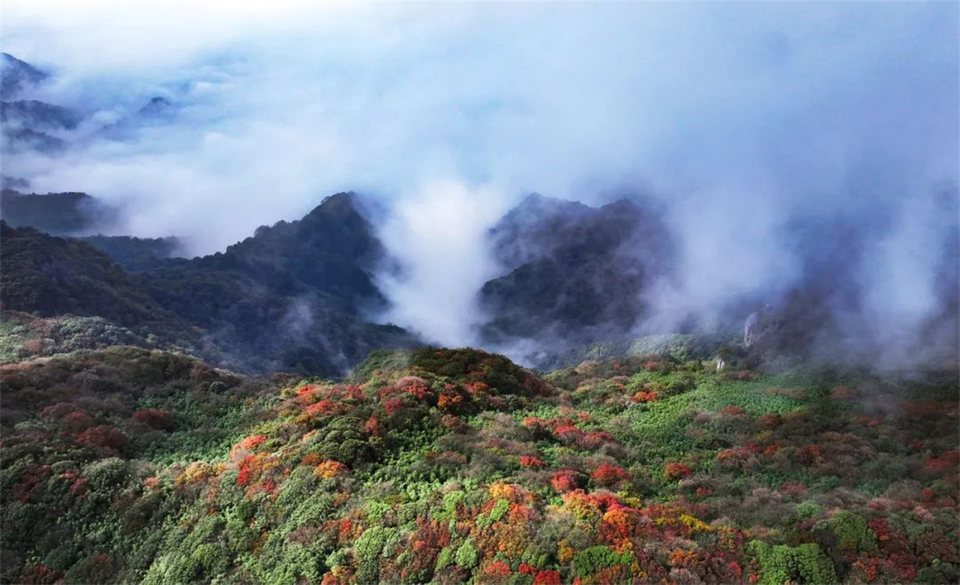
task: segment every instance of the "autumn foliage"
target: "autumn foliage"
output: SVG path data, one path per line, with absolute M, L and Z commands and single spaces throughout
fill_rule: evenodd
M 373 357 L 357 377 L 337 382 L 284 380 L 202 402 L 211 385 L 204 379 L 183 395 L 155 393 L 138 401 L 49 400 L 37 405 L 29 420 L 3 429 L 3 547 L 3 582 L 318 583 L 329 585 L 418 584 L 593 585 L 631 583 L 726 584 L 953 583 L 960 579 L 958 403 L 943 387 L 914 390 L 850 376 L 843 384 L 827 379 L 719 372 L 700 363 L 659 356 L 635 356 L 586 363 L 540 376 L 482 351 L 428 349 Z M 876 401 L 863 406 L 855 399 L 869 386 Z

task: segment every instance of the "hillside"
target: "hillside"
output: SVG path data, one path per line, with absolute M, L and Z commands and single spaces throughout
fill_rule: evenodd
M 751 319 L 750 350 L 758 361 L 773 360 L 788 355 L 799 361 L 820 361 L 873 363 L 889 349 L 888 345 L 906 324 L 895 320 L 880 321 L 869 303 L 871 288 L 869 279 L 885 267 L 869 265 L 864 247 L 856 242 L 870 239 L 863 234 L 868 228 L 856 219 L 835 219 L 830 221 L 798 221 L 786 227 L 797 253 L 799 274 L 783 293 L 755 303 L 756 310 Z M 908 342 L 897 340 L 911 360 L 954 365 L 960 352 L 960 224 L 956 224 L 930 243 L 937 252 L 936 277 L 927 293 L 910 292 L 911 302 L 926 303 L 924 321 Z M 944 216 L 951 217 L 960 213 L 960 200 L 945 193 L 940 198 Z
M 247 371 L 267 371 L 288 370 L 325 375 L 339 374 L 363 359 L 372 349 L 406 347 L 417 344 L 415 337 L 396 326 L 374 324 L 370 317 L 385 306 L 385 300 L 373 283 L 371 271 L 384 253 L 367 220 L 358 212 L 351 194 L 340 194 L 329 197 L 301 220 L 260 228 L 256 234 L 218 254 L 187 260 L 169 260 L 141 273 L 151 295 L 167 309 L 208 332 L 210 340 L 230 356 L 225 364 Z
M 0 193 L 0 217 L 12 227 L 30 227 L 54 235 L 77 235 L 103 229 L 116 220 L 118 211 L 87 194 L 74 192 L 39 194 L 34 193 L 28 194 L 5 188 Z
M 344 382 L 276 380 L 259 383 L 162 352 L 116 348 L 3 366 L 3 582 L 293 583 L 581 583 L 949 583 L 960 577 L 956 527 L 958 475 L 956 373 L 899 382 L 851 372 L 810 372 L 768 376 L 740 370 L 717 372 L 699 362 L 651 356 L 588 362 L 540 377 L 500 357 L 469 349 L 375 353 Z
M 489 237 L 495 256 L 505 274 L 486 283 L 480 291 L 480 304 L 490 320 L 482 327 L 485 342 L 497 345 L 523 340 L 535 341 L 541 348 L 561 351 L 580 345 L 627 336 L 645 314 L 644 290 L 657 278 L 668 275 L 674 244 L 668 231 L 649 202 L 642 206 L 629 200 L 622 200 L 597 208 L 532 194 L 506 215 L 490 230 Z
M 370 274 L 385 253 L 368 220 L 360 213 L 355 194 L 340 193 L 328 197 L 302 219 L 259 228 L 253 236 L 227 248 L 225 252 L 199 258 L 173 266 L 158 275 L 158 279 L 176 278 L 177 274 L 205 271 L 219 271 L 230 272 L 255 281 L 268 292 L 286 296 L 307 293 L 316 294 L 336 309 L 355 314 L 365 309 L 374 310 L 381 307 L 385 300 L 373 284 Z
M 385 253 L 367 221 L 358 211 L 352 194 L 332 195 L 302 219 L 261 228 L 254 235 L 218 254 L 191 259 L 158 257 L 166 250 L 163 240 L 95 236 L 82 240 L 52 237 L 32 229 L 4 226 L 2 233 L 3 266 L 2 309 L 45 317 L 102 317 L 109 325 L 129 329 L 136 339 L 158 338 L 147 347 L 176 347 L 241 372 L 295 371 L 324 375 L 340 375 L 374 349 L 416 346 L 417 338 L 396 326 L 375 324 L 372 318 L 387 302 L 374 285 L 370 274 Z M 70 345 L 52 339 L 39 345 L 37 355 L 56 353 Z M 35 214 L 31 217 L 49 217 L 51 210 L 42 206 L 51 196 L 12 195 L 13 201 L 32 196 L 48 215 Z M 35 335 L 27 328 L 6 343 L 26 345 Z M 19 219 L 30 219 L 29 209 L 20 208 Z M 81 347 L 99 347 L 83 340 Z M 24 358 L 22 348 L 11 352 Z M 115 261 L 95 248 L 111 253 Z M 81 322 L 99 328 L 98 322 Z
M 73 239 L 50 236 L 30 228 L 14 228 L 0 221 L 0 235 L 2 242 L 0 261 L 3 266 L 3 278 L 0 282 L 0 306 L 4 310 L 27 312 L 47 317 L 68 314 L 83 316 L 100 316 L 125 327 L 138 328 L 142 327 L 163 329 L 176 321 L 175 317 L 166 311 L 145 291 L 140 281 L 122 270 L 107 256 L 86 243 Z
M 125 270 L 129 272 L 142 272 L 156 267 L 165 259 L 178 256 L 180 242 L 176 237 L 154 238 L 142 238 L 126 236 L 112 236 L 96 235 L 79 238 L 106 254 Z
M 0 99 L 7 100 L 18 98 L 26 90 L 43 82 L 49 78 L 48 74 L 5 52 L 0 55 L 0 94 Z

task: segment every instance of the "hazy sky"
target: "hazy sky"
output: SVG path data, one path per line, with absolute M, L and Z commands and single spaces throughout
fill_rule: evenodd
M 257 225 L 297 218 L 333 191 L 358 190 L 395 203 L 394 218 L 381 228 L 393 252 L 412 267 L 407 281 L 384 281 L 398 306 L 393 318 L 444 342 L 469 342 L 469 331 L 449 317 L 469 311 L 476 288 L 494 270 L 482 249 L 483 233 L 508 205 L 529 191 L 588 201 L 634 189 L 665 199 L 683 244 L 683 278 L 655 299 L 669 315 L 789 281 L 798 265 L 781 233 L 784 222 L 797 217 L 858 217 L 886 224 L 876 252 L 896 260 L 890 274 L 909 274 L 909 267 L 937 263 L 926 244 L 937 215 L 925 201 L 958 180 L 958 9 L 956 3 L 532 4 L 411 5 L 202 2 L 171 4 L 5 1 L 2 12 L 3 50 L 57 73 L 57 81 L 38 97 L 84 109 L 98 124 L 124 118 L 155 94 L 166 97 L 179 108 L 174 121 L 145 128 L 126 142 L 94 141 L 56 160 L 30 156 L 4 161 L 4 173 L 31 178 L 36 191 L 82 190 L 128 206 L 127 230 L 140 235 L 182 235 L 195 253 L 215 251 L 250 234 Z M 876 298 L 922 297 L 924 292 L 896 292 L 892 276 L 881 283 Z M 470 262 L 452 262 L 453 251 Z

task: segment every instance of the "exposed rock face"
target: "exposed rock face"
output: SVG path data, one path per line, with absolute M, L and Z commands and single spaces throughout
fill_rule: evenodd
M 776 331 L 782 324 L 780 317 L 773 312 L 770 305 L 766 306 L 754 312 L 747 317 L 744 326 L 744 335 L 743 342 L 745 347 L 750 348 L 756 345 Z

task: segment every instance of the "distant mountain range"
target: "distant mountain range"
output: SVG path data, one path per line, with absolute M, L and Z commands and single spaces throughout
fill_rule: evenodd
M 300 220 L 262 227 L 252 236 L 216 254 L 192 259 L 174 258 L 176 241 L 111 236 L 51 237 L 38 229 L 65 236 L 87 233 L 98 225 L 97 200 L 85 194 L 24 195 L 8 189 L 3 195 L 3 256 L 2 309 L 49 318 L 66 315 L 103 318 L 146 339 L 152 333 L 159 344 L 173 346 L 241 371 L 291 370 L 331 375 L 343 372 L 378 347 L 411 347 L 427 342 L 400 328 L 374 322 L 389 303 L 373 282 L 373 273 L 389 257 L 360 209 L 358 195 L 343 193 L 332 196 Z M 626 338 L 643 313 L 642 292 L 646 281 L 666 275 L 672 243 L 658 216 L 625 199 L 599 208 L 532 195 L 508 214 L 489 233 L 490 242 L 504 274 L 484 285 L 480 297 L 490 319 L 482 331 L 489 346 L 506 345 L 520 340 L 538 343 L 556 353 L 594 342 Z M 562 344 L 549 343 L 556 336 L 565 336 Z
M 429 341 L 401 328 L 376 322 L 389 302 L 373 281 L 373 273 L 391 260 L 362 211 L 359 196 L 345 192 L 330 197 L 300 220 L 261 227 L 254 235 L 214 255 L 190 259 L 178 258 L 176 238 L 156 239 L 92 235 L 110 213 L 93 198 L 80 192 L 29 196 L 7 189 L 2 196 L 2 309 L 25 323 L 24 334 L 34 336 L 39 327 L 23 315 L 49 320 L 69 315 L 86 319 L 75 326 L 104 328 L 136 345 L 177 348 L 217 364 L 248 372 L 292 371 L 326 375 L 342 374 L 374 349 L 419 346 Z M 636 331 L 649 315 L 645 295 L 650 284 L 672 278 L 677 246 L 653 205 L 625 199 L 598 208 L 536 195 L 523 200 L 488 232 L 490 248 L 500 266 L 500 275 L 484 284 L 478 295 L 486 318 L 479 331 L 483 345 L 520 355 L 539 367 L 556 367 L 596 356 L 670 352 L 679 355 L 712 355 L 724 344 L 738 344 L 743 321 L 763 302 L 730 307 L 725 327 L 709 332 L 682 328 L 680 335 L 638 338 Z M 835 226 L 792 226 L 796 242 L 807 250 L 800 279 L 782 298 L 751 315 L 747 350 L 756 360 L 775 360 L 777 356 L 814 354 L 851 335 L 851 315 L 860 315 L 861 284 L 847 277 L 858 261 L 856 254 L 834 255 L 854 228 L 842 223 Z M 944 266 L 937 291 L 942 310 L 926 325 L 919 346 L 928 338 L 944 340 L 944 355 L 957 343 L 950 327 L 957 322 L 957 267 Z M 67 350 L 80 341 L 40 344 L 43 354 Z M 945 262 L 956 261 L 957 253 L 946 240 Z M 849 349 L 876 353 L 883 348 L 864 346 Z M 83 334 L 84 347 L 96 336 Z M 33 226 L 67 238 L 49 236 Z
M 83 118 L 80 114 L 68 108 L 32 99 L 24 99 L 35 89 L 49 80 L 51 75 L 4 52 L 0 58 L 0 75 L 2 82 L 0 89 L 0 122 L 3 126 L 2 137 L 2 150 L 7 154 L 32 150 L 52 154 L 66 149 L 67 142 L 61 134 L 63 130 L 74 130 Z
M 349 193 L 334 194 L 300 220 L 261 227 L 250 237 L 214 255 L 189 259 L 177 257 L 179 242 L 174 238 L 149 239 L 101 234 L 114 232 L 120 211 L 84 193 L 27 194 L 28 180 L 4 176 L 0 206 L 3 273 L 0 308 L 21 326 L 3 334 L 37 337 L 56 320 L 57 330 L 77 330 L 78 339 L 48 339 L 40 343 L 13 343 L 22 351 L 44 354 L 97 345 L 97 336 L 83 328 L 110 331 L 109 338 L 149 347 L 175 348 L 242 372 L 294 371 L 322 375 L 340 375 L 376 349 L 410 347 L 430 342 L 405 329 L 377 322 L 389 304 L 372 275 L 392 262 L 361 207 L 359 196 Z M 484 318 L 477 331 L 483 346 L 523 356 L 529 364 L 554 367 L 594 355 L 634 354 L 647 351 L 710 354 L 739 335 L 747 318 L 746 345 L 756 360 L 810 352 L 825 340 L 838 339 L 869 328 L 869 315 L 857 304 L 864 296 L 864 284 L 851 276 L 860 269 L 855 222 L 784 225 L 797 245 L 801 273 L 795 284 L 770 302 L 762 297 L 740 299 L 707 334 L 681 323 L 677 336 L 636 339 L 650 313 L 650 286 L 677 279 L 678 245 L 655 202 L 629 197 L 598 207 L 533 194 L 509 211 L 486 235 L 500 273 L 481 287 L 478 299 Z M 4 53 L 2 118 L 5 149 L 67 147 L 68 134 L 85 122 L 82 113 L 29 98 L 31 90 L 49 79 L 49 75 Z M 947 239 L 936 302 L 942 306 L 923 331 L 929 339 L 943 340 L 947 352 L 957 345 L 958 234 Z M 100 136 L 123 139 L 140 124 L 176 115 L 176 106 L 163 97 L 154 97 L 135 115 L 98 131 Z
M 387 307 L 387 300 L 371 279 L 379 263 L 390 261 L 352 194 L 333 195 L 299 221 L 278 223 L 215 255 L 191 259 L 177 258 L 179 242 L 174 238 L 156 239 L 101 235 L 114 231 L 120 211 L 84 193 L 28 193 L 28 180 L 4 176 L 0 215 L 5 222 L 3 233 L 5 274 L 2 299 L 3 309 L 21 315 L 16 319 L 51 319 L 71 315 L 102 328 L 98 318 L 126 330 L 125 337 L 177 348 L 242 371 L 296 370 L 324 374 L 339 374 L 377 348 L 412 346 L 426 341 L 401 328 L 376 324 L 375 317 Z M 597 209 L 582 204 L 531 195 L 490 230 L 489 240 L 503 274 L 485 285 L 480 298 L 489 319 L 480 332 L 487 346 L 506 346 L 516 341 L 542 342 L 562 336 L 566 343 L 551 346 L 558 352 L 582 344 L 626 336 L 644 312 L 640 295 L 646 280 L 664 273 L 672 244 L 657 215 L 626 199 Z M 32 149 L 52 154 L 70 147 L 71 133 L 85 122 L 83 113 L 33 99 L 36 90 L 52 76 L 12 56 L 3 55 L 4 90 L 1 108 L 5 148 L 10 155 Z M 95 131 L 98 138 L 125 139 L 142 123 L 162 122 L 176 113 L 176 105 L 157 95 L 133 115 Z M 47 343 L 43 351 L 58 351 L 57 343 Z M 112 291 L 126 299 L 114 303 Z
M 0 121 L 3 125 L 2 140 L 2 151 L 8 154 L 13 154 L 34 151 L 53 156 L 68 150 L 80 137 L 77 132 L 81 125 L 88 120 L 88 114 L 69 107 L 50 103 L 36 99 L 37 91 L 52 79 L 52 75 L 5 52 L 0 59 L 0 74 L 2 78 L 2 89 L 0 93 Z M 130 138 L 141 125 L 164 121 L 176 114 L 176 106 L 163 96 L 153 96 L 135 113 L 105 126 L 90 123 L 82 134 L 104 139 L 121 140 Z

